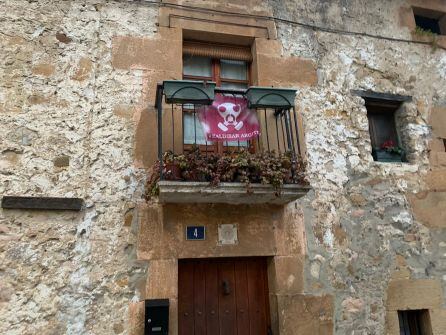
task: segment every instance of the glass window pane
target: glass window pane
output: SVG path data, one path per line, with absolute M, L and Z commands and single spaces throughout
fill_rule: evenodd
M 222 59 L 220 62 L 221 66 L 221 77 L 224 78 L 228 79 L 247 80 L 247 66 L 246 62 L 243 61 L 227 60 Z
M 246 84 L 239 83 L 223 82 L 222 80 L 221 85 L 222 88 L 237 89 L 247 89 L 248 87 L 248 85 Z
M 200 144 L 205 145 L 206 141 L 204 133 L 200 122 L 197 114 L 195 114 L 195 124 L 194 121 L 194 114 L 187 112 L 183 112 L 183 127 L 184 144 Z M 213 142 L 208 141 L 207 144 L 211 144 Z M 196 132 L 196 143 L 195 140 L 195 130 Z
M 235 147 L 239 146 L 241 148 L 248 148 L 249 146 L 249 142 L 247 141 L 239 141 L 241 142 L 233 141 L 227 141 L 229 142 L 224 142 L 224 145 L 230 147 Z
M 199 76 L 208 77 L 212 77 L 212 63 L 210 58 L 204 57 L 198 57 L 194 56 L 184 55 L 183 58 L 183 74 L 186 75 Z

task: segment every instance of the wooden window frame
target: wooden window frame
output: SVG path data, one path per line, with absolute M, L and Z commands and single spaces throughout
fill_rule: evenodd
M 387 101 L 375 99 L 366 99 L 365 107 L 366 106 L 369 129 L 372 149 L 377 151 L 381 149 L 380 146 L 384 143 L 380 143 L 379 138 L 382 137 L 379 133 L 381 128 L 377 125 L 377 116 L 382 115 L 386 115 L 390 119 L 388 128 L 390 135 L 386 140 L 390 140 L 394 141 L 397 146 L 402 147 L 402 145 L 398 130 L 397 124 L 395 118 L 397 110 L 401 107 L 401 102 L 397 101 Z M 379 162 L 381 160 L 374 158 L 374 160 Z M 402 162 L 406 162 L 404 156 Z
M 227 83 L 244 84 L 248 87 L 252 81 L 251 80 L 252 63 L 244 60 L 239 60 L 246 63 L 247 79 L 243 80 L 224 78 L 221 77 L 221 59 L 209 57 L 205 57 L 211 59 L 211 77 L 203 76 L 185 75 L 183 72 L 183 80 L 195 80 L 212 81 L 216 82 L 217 87 L 221 87 L 221 83 Z M 221 154 L 238 150 L 239 146 L 231 146 L 225 145 L 225 142 L 217 142 L 205 145 L 199 144 L 200 152 Z M 257 140 L 255 139 L 248 142 L 248 149 L 250 152 L 254 152 L 257 145 Z M 187 152 L 191 151 L 194 145 L 184 143 L 184 136 L 183 139 L 183 152 Z M 193 113 L 193 110 L 183 109 L 182 113 Z M 182 125 L 184 135 L 184 121 Z

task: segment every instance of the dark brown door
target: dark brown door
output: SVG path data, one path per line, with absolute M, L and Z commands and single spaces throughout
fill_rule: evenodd
M 179 260 L 179 306 L 178 315 L 180 335 L 269 335 L 270 321 L 266 263 L 266 258 L 224 258 L 220 259 Z

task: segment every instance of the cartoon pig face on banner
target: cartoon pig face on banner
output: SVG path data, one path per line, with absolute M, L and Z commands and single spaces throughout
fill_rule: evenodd
M 260 126 L 257 117 L 256 111 L 248 108 L 248 102 L 246 98 L 242 97 L 227 96 L 221 95 L 216 95 L 215 99 L 212 105 L 203 107 L 199 109 L 198 114 L 200 122 L 207 140 L 214 141 L 245 141 L 260 136 Z
M 239 104 L 235 104 L 230 102 L 226 102 L 218 105 L 217 110 L 220 115 L 223 118 L 224 122 L 219 122 L 218 127 L 225 132 L 229 130 L 228 126 L 233 126 L 236 130 L 240 130 L 243 126 L 243 121 L 237 121 L 237 117 L 241 114 L 241 107 Z

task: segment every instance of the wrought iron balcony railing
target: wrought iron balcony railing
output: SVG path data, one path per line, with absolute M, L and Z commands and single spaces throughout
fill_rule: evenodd
M 306 194 L 309 188 L 306 183 L 300 143 L 300 133 L 298 116 L 294 106 L 295 91 L 288 89 L 258 88 L 239 89 L 219 88 L 213 83 L 186 81 L 167 81 L 162 84 L 158 84 L 156 97 L 157 121 L 158 161 L 150 192 L 159 194 L 160 201 L 171 202 L 275 203 L 283 204 Z M 233 129 L 240 128 L 240 134 Z M 246 118 L 240 121 L 236 118 L 242 117 Z M 242 115 L 240 108 L 246 111 Z M 216 131 L 212 132 L 214 125 Z

